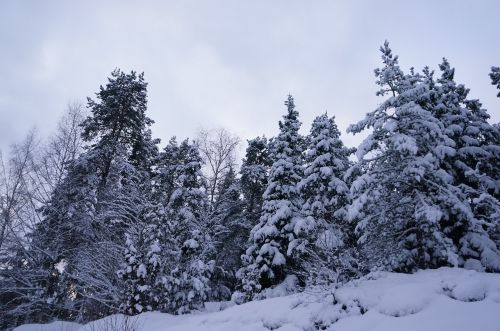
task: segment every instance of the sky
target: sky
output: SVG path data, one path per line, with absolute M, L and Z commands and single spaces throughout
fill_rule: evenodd
M 394 53 L 399 55 L 402 68 L 429 66 L 437 71 L 443 56 L 456 68 L 456 80 L 471 89 L 470 97 L 479 98 L 490 114 L 492 122 L 500 122 L 500 99 L 488 76 L 491 65 L 500 66 L 500 0 L 454 1 L 355 1 L 234 0 L 190 1 L 55 1 L 1 0 L 0 8 L 0 149 L 6 150 L 10 144 L 20 141 L 34 126 L 42 137 L 50 135 L 68 103 L 85 102 L 87 96 L 93 97 L 114 68 L 144 72 L 148 87 L 148 115 L 154 120 L 153 135 L 166 144 L 170 136 L 193 137 L 202 128 L 224 127 L 245 140 L 264 134 L 269 137 L 278 134 L 278 122 L 286 110 L 283 103 L 289 93 L 293 94 L 306 134 L 314 117 L 326 111 L 335 116 L 347 146 L 357 146 L 363 137 L 345 134 L 347 126 L 361 119 L 383 100 L 375 95 L 377 89 L 373 70 L 381 65 L 379 47 L 387 38 Z

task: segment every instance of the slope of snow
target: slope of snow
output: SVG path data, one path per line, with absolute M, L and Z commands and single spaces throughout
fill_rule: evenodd
M 413 275 L 382 272 L 370 274 L 362 279 L 351 282 L 337 289 L 311 289 L 306 292 L 233 306 L 221 311 L 215 311 L 218 305 L 212 305 L 209 312 L 180 316 L 158 313 L 145 313 L 127 320 L 123 315 L 114 315 L 77 328 L 73 324 L 69 324 L 68 329 L 60 328 L 58 324 L 46 325 L 43 329 L 38 325 L 26 325 L 19 327 L 14 331 L 103 331 L 126 330 L 124 322 L 135 325 L 138 331 L 188 331 L 192 330 L 223 331 L 240 330 L 244 331 L 271 330 L 289 331 L 296 330 L 377 331 L 423 330 L 428 331 L 469 331 L 473 330 L 490 331 L 500 331 L 500 274 L 487 274 L 469 270 L 448 268 L 421 271 Z

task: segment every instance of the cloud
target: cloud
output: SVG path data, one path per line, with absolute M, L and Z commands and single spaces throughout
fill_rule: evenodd
M 380 100 L 375 97 L 373 70 L 379 63 L 378 47 L 385 39 L 389 39 L 404 68 L 428 65 L 436 68 L 442 56 L 448 56 L 457 70 L 457 79 L 472 89 L 472 96 L 481 99 L 496 122 L 500 121 L 499 102 L 487 76 L 490 65 L 500 65 L 500 46 L 495 25 L 500 6 L 496 1 L 483 1 L 480 6 L 464 1 L 423 1 L 411 4 L 394 1 L 371 2 L 325 1 L 237 1 L 222 0 L 209 2 L 131 1 L 5 1 L 0 3 L 0 118 L 0 149 L 18 140 L 35 124 L 43 135 L 50 132 L 69 101 L 91 98 L 114 68 L 143 71 L 149 84 L 149 114 L 156 122 L 152 132 L 166 141 L 170 136 L 193 137 L 200 126 L 225 126 L 245 139 L 264 134 L 271 136 L 277 132 L 277 123 L 284 111 L 283 101 L 289 92 L 294 95 L 306 132 L 313 118 L 326 110 L 336 117 L 342 130 L 376 107 Z M 361 137 L 343 135 L 349 145 L 359 144 Z

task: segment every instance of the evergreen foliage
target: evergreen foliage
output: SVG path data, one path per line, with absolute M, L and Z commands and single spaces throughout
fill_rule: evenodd
M 306 166 L 304 172 L 304 177 L 298 184 L 299 193 L 303 201 L 301 213 L 315 227 L 308 237 L 309 244 L 305 246 L 308 256 L 307 277 L 322 277 L 332 271 L 336 273 L 337 277 L 346 273 L 352 275 L 356 268 L 353 264 L 352 250 L 355 246 L 355 239 L 353 235 L 353 224 L 347 220 L 347 206 L 350 202 L 350 194 L 348 184 L 345 180 L 347 170 L 351 165 L 349 155 L 353 153 L 354 149 L 346 148 L 340 139 L 340 133 L 334 120 L 325 113 L 314 119 L 308 141 L 308 148 L 306 154 Z
M 173 245 L 169 250 L 168 270 L 162 280 L 162 284 L 165 288 L 166 302 L 165 310 L 177 313 L 184 313 L 203 307 L 203 303 L 208 297 L 210 290 L 209 282 L 213 268 L 213 262 L 210 258 L 213 253 L 213 244 L 207 229 L 207 219 L 208 203 L 206 194 L 202 189 L 201 158 L 196 144 L 192 144 L 187 139 L 179 145 L 180 163 L 176 165 L 176 176 L 175 187 L 168 201 L 166 218 L 169 239 Z
M 355 133 L 371 128 L 372 132 L 359 147 L 357 154 L 361 166 L 366 170 L 352 185 L 351 190 L 355 197 L 349 209 L 349 217 L 357 222 L 357 231 L 360 237 L 359 242 L 364 252 L 368 268 L 384 267 L 393 270 L 412 271 L 418 268 L 431 268 L 446 265 L 463 265 L 470 259 L 479 260 L 483 267 L 492 270 L 498 270 L 499 257 L 496 245 L 492 242 L 476 217 L 461 183 L 457 183 L 456 166 L 461 164 L 449 160 L 459 157 L 462 152 L 459 139 L 467 140 L 457 122 L 470 123 L 443 100 L 435 107 L 435 98 L 447 98 L 447 86 L 442 79 L 439 88 L 435 86 L 428 71 L 423 76 L 412 71 L 406 76 L 398 66 L 398 58 L 392 54 L 387 41 L 381 49 L 384 67 L 375 71 L 381 89 L 377 95 L 393 94 L 379 108 L 368 114 L 365 119 L 350 127 L 349 131 Z M 452 80 L 452 72 L 446 69 L 444 79 Z M 434 117 L 440 110 L 444 118 Z M 446 122 L 446 118 L 453 119 L 454 124 Z M 479 112 L 477 104 L 473 108 Z M 466 116 L 468 111 L 461 109 Z M 456 132 L 460 137 L 452 136 Z M 469 264 L 478 264 L 470 260 Z
M 270 171 L 267 187 L 263 197 L 262 215 L 258 223 L 251 231 L 251 245 L 247 250 L 243 258 L 246 265 L 240 276 L 243 280 L 243 289 L 250 295 L 255 291 L 278 283 L 284 279 L 286 275 L 296 268 L 296 254 L 304 247 L 304 238 L 313 225 L 309 220 L 301 218 L 299 213 L 301 203 L 297 188 L 297 184 L 302 178 L 303 150 L 303 139 L 299 132 L 300 124 L 293 97 L 289 95 L 285 104 L 287 108 L 287 113 L 279 123 L 280 133 L 273 143 L 272 157 L 273 161 Z
M 267 186 L 269 173 L 269 169 L 272 163 L 267 139 L 264 137 L 258 137 L 248 141 L 245 158 L 243 160 L 240 172 L 241 176 L 241 189 L 244 202 L 245 216 L 249 225 L 252 227 L 256 225 L 261 214 L 263 202 L 263 195 Z

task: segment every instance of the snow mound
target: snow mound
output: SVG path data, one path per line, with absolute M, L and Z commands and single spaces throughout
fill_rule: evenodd
M 187 331 L 196 330 L 219 331 L 266 331 L 270 330 L 289 331 L 305 330 L 366 331 L 415 331 L 419 330 L 434 331 L 468 331 L 472 330 L 491 331 L 500 331 L 500 274 L 487 274 L 471 270 L 452 268 L 421 271 L 414 274 L 403 274 L 382 272 L 372 273 L 361 279 L 353 281 L 339 288 L 313 288 L 300 293 L 237 305 L 224 304 L 216 307 L 228 307 L 220 311 L 213 307 L 202 313 L 177 316 L 159 313 L 146 313 L 130 318 L 120 315 L 114 315 L 77 328 L 70 322 L 68 331 L 107 331 L 126 330 L 125 325 L 133 326 L 128 331 Z M 57 323 L 43 326 L 25 325 L 14 331 L 65 331 Z
M 426 291 L 424 293 L 421 288 L 416 284 L 406 286 L 396 286 L 388 290 L 382 297 L 377 307 L 377 311 L 385 315 L 399 317 L 417 313 L 421 311 L 433 300 L 433 294 Z

